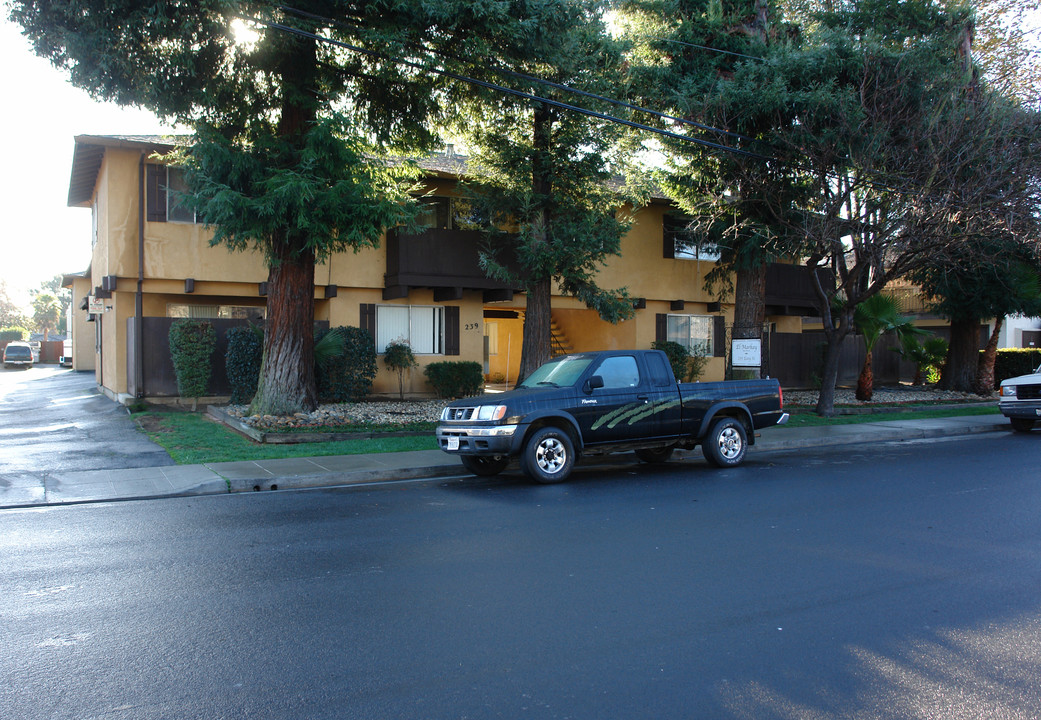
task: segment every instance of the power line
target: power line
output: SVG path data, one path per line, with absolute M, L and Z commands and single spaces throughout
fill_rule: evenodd
M 753 138 L 700 123 L 695 121 L 639 106 L 620 100 L 593 93 L 566 85 L 516 71 L 496 66 L 488 66 L 491 71 L 526 81 L 540 84 L 584 97 L 626 108 L 638 112 L 645 113 L 664 120 L 694 127 L 748 142 L 757 142 Z M 280 9 L 303 17 L 343 27 L 344 26 L 360 29 L 359 25 L 348 23 L 306 11 L 286 6 L 275 6 Z M 427 52 L 460 62 L 466 62 L 459 57 L 427 48 L 422 49 Z
M 537 95 L 441 69 L 424 65 L 341 41 L 332 39 L 291 26 L 244 15 L 235 15 L 240 19 L 292 34 L 305 37 L 369 56 L 474 85 L 550 106 L 573 111 L 577 113 L 682 141 L 761 160 L 770 160 L 774 158 L 750 151 L 731 147 L 707 140 L 677 133 L 613 116 Z
M 666 38 L 652 38 L 661 42 L 666 42 L 715 52 L 764 62 L 764 58 L 707 46 Z

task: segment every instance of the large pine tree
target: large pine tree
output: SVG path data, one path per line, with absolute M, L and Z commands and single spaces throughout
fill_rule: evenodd
M 314 266 L 329 253 L 376 243 L 383 229 L 404 218 L 407 200 L 374 157 L 390 143 L 415 150 L 433 142 L 424 122 L 433 106 L 432 76 L 386 58 L 428 37 L 449 38 L 434 31 L 422 4 L 314 1 L 300 5 L 307 12 L 291 11 L 275 3 L 210 0 L 191 2 L 100 0 L 55 3 L 38 0 L 13 0 L 10 14 L 32 41 L 36 52 L 67 72 L 72 83 L 103 99 L 143 107 L 197 130 L 196 144 L 187 151 L 192 197 L 202 219 L 216 228 L 215 240 L 236 249 L 255 248 L 264 253 L 270 269 L 264 362 L 253 411 L 280 414 L 313 408 L 316 402 L 313 360 Z M 235 37 L 236 22 L 254 27 L 258 36 L 250 43 Z M 319 40 L 316 34 L 383 54 L 367 54 Z

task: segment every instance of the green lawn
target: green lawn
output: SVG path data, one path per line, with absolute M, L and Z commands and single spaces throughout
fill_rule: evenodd
M 837 415 L 831 418 L 824 418 L 817 415 L 809 408 L 786 408 L 791 417 L 785 427 L 808 427 L 815 426 L 883 422 L 896 419 L 925 419 L 949 417 L 987 415 L 1000 414 L 996 403 L 989 405 L 969 405 L 961 407 L 930 408 L 926 406 L 888 411 L 842 415 Z
M 202 413 L 147 412 L 133 415 L 137 424 L 152 440 L 164 448 L 177 464 L 196 464 L 233 461 L 394 452 L 438 449 L 432 431 L 420 437 L 402 437 L 293 444 L 258 444 L 234 432 Z
M 437 449 L 432 429 L 420 436 L 289 444 L 258 444 L 234 432 L 202 413 L 168 412 L 145 412 L 133 415 L 140 429 L 165 449 L 177 464 L 196 464 L 231 461 L 394 452 Z M 811 408 L 786 408 L 792 416 L 785 427 L 801 427 L 878 422 L 896 419 L 922 419 L 976 415 L 991 415 L 999 412 L 995 404 L 939 408 L 918 407 L 884 412 L 868 413 L 822 418 L 813 413 Z

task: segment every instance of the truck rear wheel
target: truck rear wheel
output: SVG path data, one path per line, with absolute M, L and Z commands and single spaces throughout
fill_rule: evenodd
M 529 439 L 521 455 L 522 470 L 535 481 L 544 484 L 550 484 L 565 481 L 570 474 L 575 461 L 575 453 L 573 443 L 568 433 L 560 428 L 550 426 L 537 429 Z
M 716 421 L 702 443 L 705 458 L 713 465 L 720 468 L 733 467 L 739 465 L 743 460 L 747 447 L 747 441 L 745 429 L 741 422 L 733 418 L 726 417 Z
M 505 469 L 509 462 L 508 456 L 491 456 L 461 455 L 460 458 L 464 467 L 474 475 L 487 477 L 497 475 Z

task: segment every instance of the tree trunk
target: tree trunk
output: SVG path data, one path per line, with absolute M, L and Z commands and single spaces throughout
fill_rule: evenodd
M 858 401 L 867 402 L 871 400 L 873 396 L 873 381 L 872 358 L 872 353 L 869 349 L 866 354 L 865 361 L 859 376 L 855 395 Z
M 939 385 L 940 389 L 967 392 L 974 392 L 976 377 L 979 361 L 979 318 L 952 320 L 951 325 L 951 338 L 946 362 Z
M 766 263 L 747 268 L 739 268 L 736 272 L 734 321 L 732 339 L 762 339 L 762 333 L 765 322 L 765 299 Z
M 999 335 L 1003 325 L 1004 317 L 999 316 L 996 320 L 994 329 L 982 354 L 979 359 L 979 363 L 976 381 L 976 393 L 982 395 L 989 395 L 995 391 L 995 377 L 994 373 Z
M 292 253 L 287 242 L 280 242 L 277 246 L 280 256 L 271 268 L 268 285 L 268 314 L 265 325 L 264 351 L 258 389 L 250 408 L 252 414 L 288 415 L 298 412 L 311 412 L 317 407 L 313 349 L 314 304 L 313 297 L 315 262 L 313 251 Z
M 551 358 L 551 309 L 552 275 L 543 277 L 533 277 L 529 279 L 526 288 L 526 308 L 523 326 L 523 339 L 518 384 L 532 372 Z M 552 218 L 548 208 L 553 190 L 552 175 L 553 169 L 550 154 L 552 142 L 552 114 L 546 105 L 539 104 L 535 107 L 532 124 L 533 153 L 532 158 L 532 191 L 540 208 L 532 216 L 534 252 L 538 252 L 538 245 L 545 245 L 549 242 Z
M 519 383 L 541 365 L 550 360 L 551 330 L 551 278 L 546 278 L 528 286 L 526 296 L 526 308 L 523 326 L 523 340 L 518 382 Z
M 819 416 L 830 417 L 834 415 L 834 401 L 843 341 L 852 328 L 852 309 L 838 310 L 838 323 L 829 331 L 825 325 L 825 335 L 827 342 L 822 373 L 821 387 L 815 411 Z M 834 322 L 831 315 L 827 313 L 822 313 L 825 323 Z

